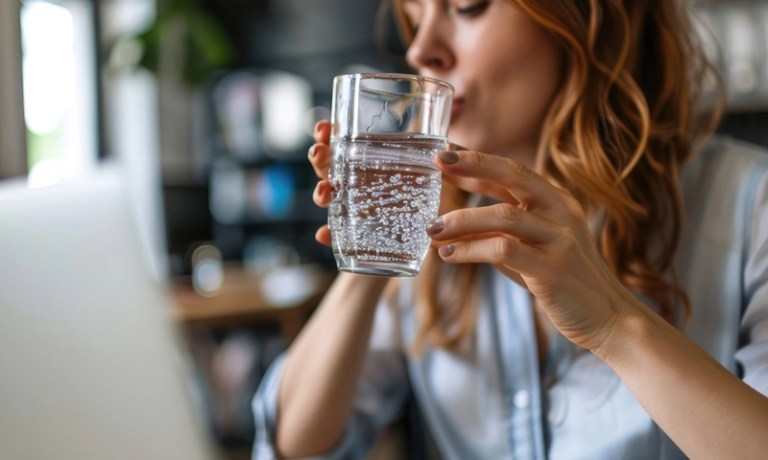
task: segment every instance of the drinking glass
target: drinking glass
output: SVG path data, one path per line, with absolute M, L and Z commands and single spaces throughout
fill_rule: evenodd
M 334 78 L 331 139 L 332 157 L 329 177 L 332 189 L 332 201 L 329 208 L 329 222 L 334 256 L 339 270 L 381 276 L 415 276 L 419 271 L 431 243 L 425 228 L 437 217 L 440 198 L 441 177 L 433 162 L 435 153 L 448 148 L 447 132 L 450 118 L 453 89 L 447 82 L 414 75 L 378 73 L 341 75 Z

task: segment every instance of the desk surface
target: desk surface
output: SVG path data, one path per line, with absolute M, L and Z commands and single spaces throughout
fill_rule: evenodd
M 284 336 L 290 341 L 319 301 L 334 278 L 334 274 L 324 271 L 312 266 L 303 266 L 277 269 L 264 274 L 253 274 L 237 266 L 225 266 L 222 287 L 211 295 L 202 295 L 194 289 L 189 279 L 179 279 L 172 285 L 173 314 L 184 326 L 225 327 L 261 323 L 276 322 L 280 324 Z

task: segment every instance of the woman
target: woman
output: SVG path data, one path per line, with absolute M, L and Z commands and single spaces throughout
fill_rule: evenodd
M 768 452 L 768 361 L 768 156 L 746 145 L 714 138 L 700 153 L 697 147 L 718 117 L 697 110 L 711 70 L 698 49 L 683 1 L 402 0 L 397 6 L 408 42 L 407 61 L 421 74 L 448 81 L 456 88 L 450 140 L 470 148 L 439 153 L 435 161 L 445 180 L 441 215 L 429 228 L 435 250 L 417 279 L 390 283 L 382 278 L 340 274 L 311 320 L 283 358 L 276 360 L 254 400 L 257 430 L 254 458 L 326 455 L 331 458 L 361 458 L 381 428 L 395 419 L 409 395 L 413 395 L 434 444 L 443 458 L 607 458 L 759 458 Z M 331 201 L 327 178 L 329 125 L 321 122 L 309 157 L 320 179 L 314 199 L 322 207 Z M 328 228 L 318 230 L 318 241 L 329 245 Z

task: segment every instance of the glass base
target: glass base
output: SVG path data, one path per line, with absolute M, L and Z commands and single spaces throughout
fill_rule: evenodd
M 369 261 L 363 261 L 346 258 L 343 264 L 337 260 L 338 269 L 342 271 L 360 274 L 389 277 L 412 277 L 417 275 L 422 265 L 417 262 L 411 262 L 407 263 L 401 262 Z

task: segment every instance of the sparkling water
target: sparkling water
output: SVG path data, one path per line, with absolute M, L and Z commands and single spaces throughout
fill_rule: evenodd
M 332 234 L 334 254 L 341 270 L 392 276 L 412 276 L 417 273 L 429 247 L 430 240 L 425 229 L 433 219 L 437 217 L 441 183 L 440 173 L 433 165 L 433 155 L 447 147 L 446 139 L 442 138 L 418 136 L 368 136 L 341 139 L 335 142 L 330 177 L 333 198 L 329 211 L 329 224 Z

